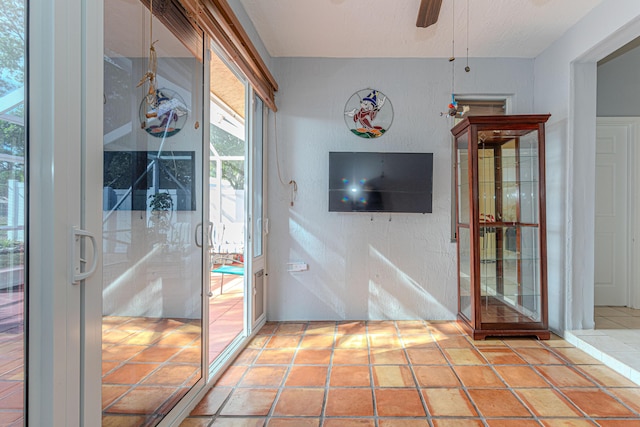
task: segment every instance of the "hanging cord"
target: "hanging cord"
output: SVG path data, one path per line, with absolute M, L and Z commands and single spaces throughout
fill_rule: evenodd
M 449 105 L 449 109 L 448 114 L 451 117 L 455 117 L 457 113 L 457 103 L 455 99 L 455 36 L 455 0 L 453 0 L 452 3 L 452 53 L 449 59 L 452 68 L 451 101 Z
M 274 112 L 274 141 L 275 147 L 276 161 L 276 165 L 278 178 L 280 182 L 283 187 L 287 185 L 285 183 L 282 177 L 279 163 L 278 148 L 278 139 L 277 134 L 278 136 L 277 117 L 277 112 Z
M 283 179 L 281 173 L 279 162 L 278 147 L 278 141 L 277 112 L 274 112 L 274 140 L 276 159 L 276 166 L 278 178 L 282 186 L 286 187 L 287 185 Z M 294 203 L 297 199 L 297 193 L 298 189 L 297 182 L 293 179 L 288 182 L 290 189 L 290 206 L 294 206 Z
M 453 0 L 452 3 L 452 53 L 449 59 L 450 63 L 455 61 L 455 0 Z
M 141 86 L 147 82 L 149 82 L 149 87 L 145 98 L 147 105 L 151 107 L 153 110 L 146 113 L 147 118 L 156 117 L 157 113 L 155 109 L 157 102 L 157 97 L 155 84 L 155 80 L 157 72 L 157 56 L 154 45 L 157 41 L 153 41 L 153 0 L 150 0 L 150 35 L 149 39 L 150 43 L 148 64 L 147 71 L 138 83 L 137 87 Z
M 467 0 L 467 15 L 466 36 L 467 40 L 466 41 L 466 61 L 465 72 L 470 72 L 469 61 L 469 35 L 470 31 L 469 26 L 470 18 L 469 20 L 470 12 L 469 0 Z

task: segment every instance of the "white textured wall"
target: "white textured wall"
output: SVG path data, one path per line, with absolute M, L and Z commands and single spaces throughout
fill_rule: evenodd
M 451 84 L 451 64 L 445 59 L 333 59 L 277 58 L 273 60 L 275 75 L 280 87 L 276 97 L 278 107 L 276 136 L 273 113 L 270 118 L 269 159 L 269 191 L 268 320 L 373 319 L 453 319 L 457 311 L 457 269 L 455 244 L 450 242 L 450 119 L 440 116 L 450 102 Z M 328 212 L 328 151 L 398 151 L 434 153 L 433 214 L 345 214 Z M 533 61 L 521 59 L 472 59 L 472 73 L 463 73 L 464 62 L 459 60 L 455 87 L 458 94 L 513 94 L 513 113 L 532 113 Z M 350 133 L 345 124 L 343 115 L 345 103 L 354 92 L 366 88 L 374 88 L 383 92 L 393 104 L 395 117 L 389 132 L 375 140 L 361 139 Z M 303 261 L 309 264 L 309 271 L 292 273 L 286 271 L 288 261 Z M 286 183 L 294 178 L 298 185 L 298 197 L 293 207 L 289 206 L 289 187 Z M 278 162 L 285 186 L 278 179 L 276 162 Z
M 596 8 L 535 60 L 534 108 L 538 111 L 548 111 L 552 113 L 547 129 L 547 195 L 549 282 L 549 318 L 551 327 L 557 330 L 586 328 L 593 327 L 593 314 L 594 200 L 596 91 L 596 62 L 640 35 L 640 3 L 636 0 L 606 0 Z

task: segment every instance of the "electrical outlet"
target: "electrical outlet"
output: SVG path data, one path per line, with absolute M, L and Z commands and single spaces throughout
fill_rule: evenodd
M 292 262 L 287 264 L 287 271 L 292 272 L 299 272 L 308 270 L 308 264 L 307 264 L 303 262 Z

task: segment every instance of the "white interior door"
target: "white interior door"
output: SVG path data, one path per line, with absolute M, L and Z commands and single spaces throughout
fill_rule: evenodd
M 595 305 L 627 306 L 629 301 L 629 293 L 628 281 L 629 277 L 628 258 L 629 245 L 628 196 L 628 165 L 630 132 L 629 125 L 613 123 L 598 119 L 596 148 L 595 207 Z

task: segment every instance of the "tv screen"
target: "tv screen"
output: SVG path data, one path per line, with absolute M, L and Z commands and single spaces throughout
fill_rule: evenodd
M 340 152 L 329 152 L 329 212 L 385 212 L 432 213 L 432 193 L 433 153 Z
M 103 210 L 147 210 L 152 196 L 159 193 L 169 193 L 173 203 L 172 210 L 196 210 L 195 187 L 195 151 L 166 151 L 159 154 L 157 151 L 104 151 L 103 184 Z

